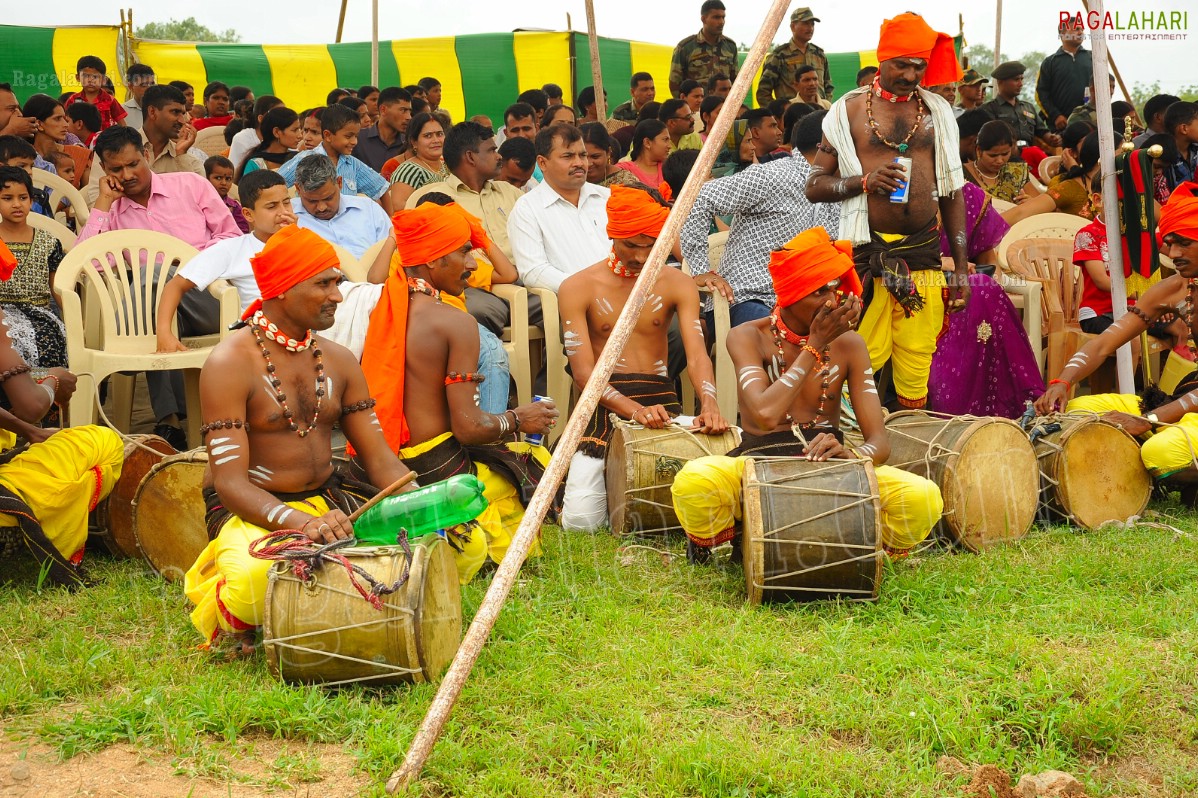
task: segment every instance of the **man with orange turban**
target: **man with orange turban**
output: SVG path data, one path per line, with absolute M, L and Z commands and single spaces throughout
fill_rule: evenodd
M 771 255 L 770 267 L 778 302 L 770 317 L 737 326 L 728 335 L 727 345 L 738 373 L 738 398 L 743 435 L 741 445 L 726 456 L 705 457 L 690 461 L 676 476 L 671 489 L 674 507 L 688 540 L 688 556 L 694 563 L 708 560 L 712 547 L 731 540 L 739 557 L 737 525 L 742 516 L 741 488 L 748 456 L 801 457 L 809 460 L 860 459 L 872 462 L 877 477 L 882 513 L 882 543 L 892 552 L 906 551 L 925 539 L 944 508 L 938 487 L 928 479 L 884 465 L 890 449 L 867 347 L 861 336 L 853 331 L 861 312 L 860 287 L 848 241 L 832 241 L 822 226 L 805 231 Z M 846 448 L 840 426 L 842 390 L 846 385 L 864 443 L 854 449 Z
M 543 447 L 515 441 L 518 433 L 543 433 L 556 423 L 558 413 L 552 401 L 533 402 L 495 415 L 479 408 L 479 387 L 485 378 L 477 372 L 480 345 L 479 326 L 473 319 L 441 298 L 461 295 L 477 266 L 470 249 L 487 243 L 480 224 L 454 204 L 444 206 L 428 202 L 392 216 L 401 267 L 394 263 L 382 297 L 371 316 L 362 365 L 372 394 L 378 401 L 377 415 L 389 447 L 426 485 L 462 473 L 473 473 L 483 482 L 488 506 L 475 521 L 484 534 L 455 529 L 449 538 L 455 549 L 460 581 L 464 584 L 475 575 L 487 557 L 501 563 L 550 455 Z
M 913 409 L 926 406 L 929 374 L 938 335 L 944 326 L 945 294 L 950 312 L 962 310 L 968 299 L 966 235 L 957 123 L 950 105 L 940 96 L 920 87 L 957 81 L 962 74 L 949 36 L 932 30 L 919 14 L 905 13 L 883 23 L 878 48 L 879 70 L 872 83 L 844 95 L 831 107 L 823 123 L 824 134 L 807 183 L 807 197 L 813 202 L 840 202 L 840 233 L 852 242 L 857 271 L 863 282 L 864 315 L 860 327 L 875 370 L 890 362 L 899 405 Z M 940 252 L 940 223 L 947 229 L 955 271 L 950 285 L 944 277 Z
M 611 414 L 651 429 L 662 429 L 683 412 L 668 373 L 668 330 L 677 315 L 689 373 L 702 409 L 694 422 L 701 434 L 723 434 L 729 425 L 718 410 L 713 366 L 707 354 L 700 319 L 699 295 L 693 281 L 674 268 L 662 269 L 589 424 L 571 464 L 566 483 L 562 522 L 563 528 L 591 531 L 607 522 L 608 513 L 604 466 L 607 443 L 612 432 Z M 607 203 L 607 233 L 613 244 L 611 255 L 564 280 L 559 291 L 559 311 L 563 322 L 564 342 L 575 384 L 582 390 L 589 380 L 618 317 L 623 310 L 670 211 L 644 190 L 614 185 Z
M 1100 413 L 1142 440 L 1141 453 L 1143 463 L 1156 479 L 1174 478 L 1183 483 L 1193 483 L 1198 476 L 1192 453 L 1198 449 L 1198 376 L 1193 371 L 1194 363 L 1186 364 L 1191 372 L 1175 383 L 1146 391 L 1142 398 L 1132 394 L 1096 394 L 1069 399 L 1073 387 L 1094 372 L 1117 348 L 1136 339 L 1153 323 L 1166 314 L 1187 315 L 1178 310 L 1198 301 L 1198 183 L 1189 182 L 1178 185 L 1162 209 L 1156 233 L 1162 255 L 1171 258 L 1176 273 L 1152 285 L 1113 325 L 1087 342 L 1055 377 L 1035 405 L 1038 412 L 1044 414 L 1064 409 Z M 1183 485 L 1183 498 L 1193 505 L 1198 497 L 1192 484 Z M 1193 318 L 1186 319 L 1191 328 L 1190 347 L 1197 338 Z
M 250 264 L 262 295 L 246 311 L 243 326 L 218 344 L 205 362 L 200 379 L 202 426 L 213 482 L 204 490 L 208 530 L 219 531 L 185 575 L 185 593 L 196 606 L 190 616 L 208 645 L 222 632 L 241 634 L 243 650 L 252 649 L 254 631 L 262 622 L 270 560 L 253 557 L 250 544 L 276 529 L 297 530 L 314 542 L 331 543 L 354 534 L 347 515 L 376 491 L 408 473 L 382 435 L 362 368 L 349 350 L 315 334 L 331 327 L 341 296 L 338 286 L 342 276 L 333 247 L 311 231 L 291 225 L 277 231 Z M 350 481 L 333 468 L 331 440 L 335 423 L 353 446 L 371 484 Z

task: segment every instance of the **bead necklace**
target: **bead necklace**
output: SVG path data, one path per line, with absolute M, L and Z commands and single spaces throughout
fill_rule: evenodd
M 892 93 L 882 88 L 880 84 L 880 78 L 876 75 L 871 86 L 873 94 L 884 100 L 894 103 L 901 102 L 907 102 L 917 95 L 917 89 L 906 95 Z
M 613 249 L 607 260 L 607 264 L 613 273 L 620 277 L 627 278 L 636 278 L 640 272 L 627 269 L 616 256 Z
M 260 331 L 268 337 L 290 352 L 295 353 L 304 351 L 313 345 L 313 332 L 309 329 L 305 337 L 298 341 L 286 335 L 259 310 L 253 316 L 251 320 L 256 334 Z
M 785 341 L 812 353 L 819 368 L 818 373 L 822 379 L 820 400 L 816 415 L 817 420 L 821 417 L 828 421 L 829 417 L 825 412 L 825 405 L 831 398 L 828 393 L 831 377 L 829 347 L 825 346 L 822 352 L 809 345 L 807 336 L 799 336 L 787 327 L 781 317 L 780 309 L 776 308 L 770 317 L 770 324 L 779 363 L 779 377 L 788 369 L 783 346 Z
M 276 400 L 282 409 L 285 418 L 291 431 L 295 432 L 300 438 L 304 438 L 316 428 L 326 390 L 322 353 L 319 347 L 313 347 L 317 386 L 315 391 L 316 403 L 313 419 L 306 429 L 300 429 L 294 418 L 294 414 L 288 406 L 285 393 L 281 389 L 281 381 L 276 374 L 276 368 L 259 328 L 251 327 L 265 360 L 268 380 L 275 394 Z
M 440 292 L 421 277 L 408 277 L 407 282 L 409 293 L 420 293 L 429 296 L 440 303 Z
M 914 97 L 917 107 L 917 113 L 914 123 L 904 139 L 898 143 L 892 142 L 882 134 L 872 111 L 873 91 L 866 94 L 866 106 L 867 122 L 873 133 L 883 144 L 898 151 L 900 155 L 906 152 L 909 147 L 908 143 L 919 128 L 924 118 L 924 104 L 916 91 L 908 97 Z

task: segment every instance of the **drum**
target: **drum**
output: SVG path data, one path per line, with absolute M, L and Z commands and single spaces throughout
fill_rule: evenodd
M 876 600 L 882 576 L 881 511 L 877 483 L 872 463 L 866 460 L 836 460 L 812 462 L 795 458 L 749 458 L 744 467 L 742 561 L 749 600 L 752 604 L 823 599 Z
M 937 533 L 975 553 L 1002 542 L 1020 539 L 1026 534 L 1035 518 L 1039 485 L 1035 452 L 1026 434 L 1015 422 L 1002 418 L 962 416 L 954 417 L 920 411 L 902 411 L 886 417 L 891 449 L 888 464 L 932 480 L 940 487 L 944 502 L 944 514 L 937 528 Z
M 264 615 L 264 644 L 271 673 L 285 682 L 334 685 L 356 682 L 376 684 L 435 681 L 454 657 L 462 636 L 461 598 L 455 562 L 449 545 L 437 535 L 425 535 L 411 543 L 412 557 L 406 580 L 397 591 L 380 597 L 384 605 L 380 611 L 363 599 L 340 564 L 325 562 L 306 584 L 297 578 L 289 562 L 277 562 L 269 572 Z M 340 553 L 379 582 L 390 586 L 401 579 L 409 565 L 406 553 L 398 546 L 340 549 Z
M 176 450 L 164 439 L 155 435 L 140 434 L 125 436 L 124 459 L 119 479 L 107 498 L 99 503 L 95 511 L 94 533 L 102 546 L 116 557 L 140 557 L 133 531 L 133 503 L 138 489 L 145 475 L 166 457 L 176 454 Z
M 1152 480 L 1141 459 L 1139 444 L 1130 434 L 1117 426 L 1089 414 L 1072 416 L 1063 414 L 1041 418 L 1032 432 L 1034 446 L 1040 465 L 1041 502 L 1050 517 L 1088 529 L 1094 529 L 1109 521 L 1124 521 L 1143 512 L 1151 496 Z
M 675 476 L 688 461 L 703 456 L 725 454 L 740 444 L 740 429 L 733 427 L 721 435 L 696 434 L 682 427 L 672 425 L 660 430 L 650 429 L 613 418 L 614 429 L 607 448 L 605 474 L 608 508 L 612 532 L 616 534 L 658 535 L 673 529 L 681 529 L 673 507 L 670 488 Z
M 169 581 L 180 581 L 210 541 L 205 520 L 205 508 L 202 492 L 205 471 L 208 464 L 208 454 L 205 448 L 199 448 L 165 458 L 151 469 L 139 486 L 133 502 L 133 530 L 138 554 L 148 562 L 155 573 Z

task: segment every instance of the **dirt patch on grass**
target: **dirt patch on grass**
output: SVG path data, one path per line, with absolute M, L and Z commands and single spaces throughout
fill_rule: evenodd
M 286 796 L 318 798 L 329 795 L 350 796 L 362 794 L 369 785 L 369 779 L 354 772 L 355 760 L 338 746 L 313 744 L 300 745 L 271 740 L 248 742 L 241 752 L 224 760 L 231 775 L 224 779 L 179 775 L 178 771 L 191 769 L 186 762 L 177 764 L 153 752 L 126 745 L 113 745 L 99 752 L 62 761 L 51 747 L 36 743 L 16 742 L 0 738 L 0 798 L 219 798 L 258 798 Z M 288 763 L 300 763 L 299 767 L 288 767 Z

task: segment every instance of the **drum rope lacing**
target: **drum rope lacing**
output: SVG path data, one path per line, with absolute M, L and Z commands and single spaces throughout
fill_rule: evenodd
M 393 584 L 388 585 L 378 580 L 364 569 L 353 563 L 338 550 L 357 544 L 353 537 L 317 546 L 306 535 L 296 530 L 277 530 L 251 542 L 249 549 L 251 556 L 258 559 L 290 562 L 292 570 L 298 580 L 306 585 L 315 583 L 315 572 L 328 563 L 339 564 L 345 568 L 350 582 L 360 596 L 378 610 L 384 609 L 380 596 L 397 592 L 408 580 L 412 563 L 412 553 L 406 533 L 399 537 L 399 544 L 403 551 L 405 559 L 403 572 Z M 359 581 L 359 577 L 370 587 L 366 590 Z

